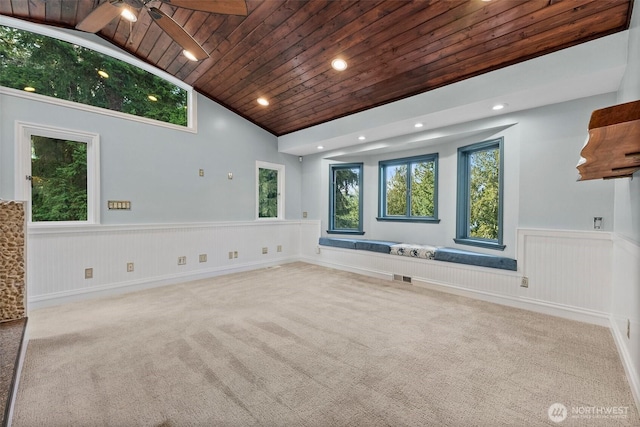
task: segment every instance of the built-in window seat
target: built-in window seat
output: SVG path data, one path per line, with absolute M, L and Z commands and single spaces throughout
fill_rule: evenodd
M 478 266 L 501 269 L 506 270 L 517 271 L 517 261 L 510 258 L 445 247 L 439 247 L 424 245 L 419 245 L 388 241 L 371 240 L 350 238 L 342 238 L 322 237 L 318 240 L 320 245 L 347 249 L 363 250 L 395 255 L 406 256 Z

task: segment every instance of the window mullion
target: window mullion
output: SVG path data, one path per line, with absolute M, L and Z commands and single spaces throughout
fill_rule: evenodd
M 409 218 L 411 217 L 411 183 L 412 185 L 411 178 L 411 167 L 412 165 L 409 161 L 406 165 L 407 172 L 406 179 L 407 184 L 406 203 L 406 211 L 405 215 Z

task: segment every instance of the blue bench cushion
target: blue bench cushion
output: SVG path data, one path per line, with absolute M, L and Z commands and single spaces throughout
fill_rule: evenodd
M 508 270 L 517 271 L 517 260 L 509 258 L 467 251 L 451 248 L 442 247 L 437 249 L 435 253 L 435 260 L 473 265 Z
M 382 253 L 389 254 L 391 250 L 392 245 L 394 245 L 398 242 L 381 241 L 371 240 L 356 240 L 356 249 L 360 250 L 364 250 Z
M 336 247 L 351 249 L 356 249 L 356 239 L 336 238 L 330 238 L 322 237 L 318 240 L 320 245 Z

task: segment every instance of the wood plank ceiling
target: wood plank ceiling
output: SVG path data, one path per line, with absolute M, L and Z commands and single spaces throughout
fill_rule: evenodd
M 449 0 L 445 1 L 369 0 L 247 0 L 248 16 L 226 16 L 195 11 L 150 1 L 184 27 L 210 54 L 210 58 L 197 63 L 189 61 L 181 54 L 182 49 L 153 22 L 146 11 L 140 9 L 137 23 L 132 24 L 118 17 L 98 34 L 104 39 L 186 82 L 202 94 L 234 111 L 278 136 L 436 88 L 626 29 L 630 20 L 633 0 Z M 71 29 L 105 0 L 1 0 L 0 14 Z M 332 69 L 331 62 L 336 56 L 346 59 L 349 67 L 341 73 Z M 265 97 L 271 104 L 267 107 L 257 105 L 257 97 Z

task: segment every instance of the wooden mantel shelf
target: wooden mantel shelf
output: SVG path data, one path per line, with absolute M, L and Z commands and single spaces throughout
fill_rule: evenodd
M 631 177 L 635 171 L 640 170 L 640 100 L 593 111 L 589 124 L 589 136 L 587 142 L 581 151 L 581 159 L 577 166 L 580 176 L 579 180 L 605 179 Z

